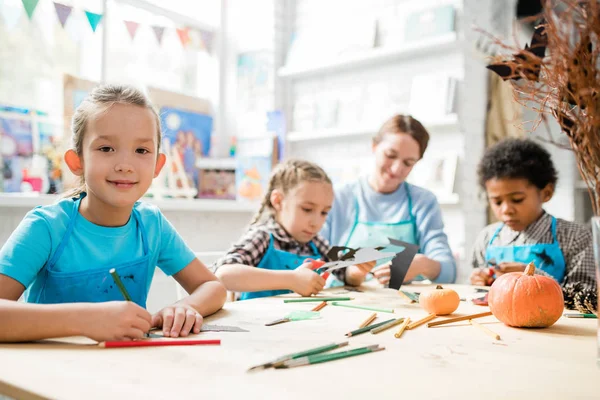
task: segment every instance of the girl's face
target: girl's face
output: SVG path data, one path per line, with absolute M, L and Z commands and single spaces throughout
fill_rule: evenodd
M 547 185 L 542 191 L 526 179 L 522 178 L 494 178 L 486 182 L 485 186 L 490 205 L 497 219 L 503 222 L 511 229 L 515 231 L 523 231 L 540 217 L 543 211 L 542 207 L 544 203 L 550 200 L 553 194 L 554 189 L 552 184 Z
M 84 175 L 88 192 L 88 196 L 113 207 L 131 206 L 144 195 L 150 186 L 153 178 L 157 176 L 165 162 L 164 154 L 157 155 L 157 129 L 155 117 L 150 110 L 135 105 L 115 104 L 109 110 L 90 120 L 85 132 L 79 170 L 71 170 L 78 175 Z
M 331 184 L 324 182 L 305 181 L 301 183 L 286 194 L 278 190 L 274 190 L 271 194 L 271 202 L 276 212 L 276 219 L 289 234 L 296 240 L 301 243 L 306 243 L 313 239 L 320 231 L 332 206 L 334 197 L 333 189 Z
M 373 145 L 372 149 L 375 156 L 375 160 L 376 168 L 370 180 L 371 184 L 375 190 L 381 193 L 389 193 L 393 192 L 404 182 L 416 163 L 420 158 L 420 147 L 418 143 L 414 138 L 407 134 L 399 133 L 386 133 L 380 142 Z

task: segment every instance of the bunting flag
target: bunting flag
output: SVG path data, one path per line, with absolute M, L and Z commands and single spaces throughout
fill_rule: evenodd
M 158 44 L 161 45 L 165 29 L 165 27 L 161 26 L 152 26 L 153 31 L 156 37 Z
M 39 0 L 22 0 L 23 5 L 25 9 L 29 19 L 31 20 L 34 12 L 38 4 Z
M 183 47 L 186 47 L 189 42 L 190 42 L 189 29 L 189 28 L 185 27 L 187 28 L 177 28 L 176 30 L 181 42 Z
M 67 20 L 71 14 L 73 7 L 69 6 L 56 2 L 54 2 L 54 6 L 56 11 L 57 16 L 60 22 L 62 27 L 64 28 L 67 21 Z
M 8 3 L 4 3 L 0 10 L 2 14 L 5 24 L 7 31 L 12 31 L 18 24 L 22 14 L 22 7 L 19 5 L 13 5 Z
M 200 34 L 203 42 L 204 43 L 204 47 L 209 53 L 212 51 L 214 34 L 213 33 L 208 31 L 200 30 Z
M 86 10 L 85 13 L 91 27 L 94 33 L 96 31 L 97 27 L 101 20 L 103 15 L 90 12 Z
M 125 20 L 124 22 L 131 38 L 133 40 L 135 37 L 137 30 L 139 26 L 139 23 L 132 21 L 127 21 Z

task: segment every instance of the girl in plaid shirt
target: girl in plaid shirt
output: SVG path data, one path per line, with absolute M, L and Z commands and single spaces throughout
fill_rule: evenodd
M 576 223 L 556 218 L 544 211 L 543 204 L 552 198 L 557 180 L 557 174 L 549 153 L 534 141 L 523 139 L 506 139 L 488 149 L 480 163 L 478 172 L 481 186 L 486 190 L 490 206 L 499 222 L 486 227 L 476 240 L 472 264 L 475 268 L 471 275 L 471 283 L 477 285 L 490 285 L 496 277 L 504 273 L 524 270 L 527 263 L 534 261 L 538 273 L 551 276 L 563 286 L 566 301 L 571 287 L 578 287 L 578 292 L 585 289 L 595 293 L 596 283 L 591 230 Z
M 329 244 L 318 233 L 323 225 L 332 206 L 334 195 L 330 179 L 320 167 L 310 162 L 298 160 L 290 160 L 277 166 L 270 177 L 269 186 L 259 210 L 246 234 L 231 248 L 225 256 L 215 263 L 216 273 L 228 290 L 241 293 L 241 300 L 276 295 L 293 291 L 305 297 L 322 291 L 326 281 L 310 269 L 312 259 L 325 259 Z

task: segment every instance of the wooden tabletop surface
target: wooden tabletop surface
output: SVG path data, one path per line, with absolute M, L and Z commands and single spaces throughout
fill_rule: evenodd
M 545 329 L 518 329 L 507 327 L 491 316 L 479 319 L 480 323 L 500 335 L 502 340 L 497 341 L 465 321 L 433 328 L 425 326 L 406 331 L 400 339 L 394 338 L 396 327 L 376 335 L 368 333 L 348 338 L 344 334 L 356 328 L 373 312 L 329 305 L 322 309 L 320 319 L 292 322 L 269 327 L 263 325 L 296 310 L 309 310 L 318 303 L 286 303 L 280 297 L 228 303 L 223 310 L 206 319 L 206 323 L 242 327 L 250 332 L 208 332 L 195 335 L 199 338 L 220 338 L 221 346 L 188 346 L 102 349 L 86 338 L 72 338 L 34 343 L 0 345 L 0 393 L 20 399 L 56 398 L 61 399 L 152 399 L 205 398 L 269 399 L 279 397 L 287 399 L 390 399 L 411 398 L 436 399 L 600 399 L 600 370 L 596 365 L 598 320 L 562 318 L 552 327 Z M 286 354 L 345 340 L 350 342 L 346 349 L 376 344 L 386 347 L 383 351 L 326 363 L 296 368 L 247 372 L 248 368 Z M 413 321 L 427 315 L 417 304 L 410 304 L 394 290 L 365 286 L 362 292 L 344 292 L 344 288 L 327 290 L 324 295 L 355 297 L 352 304 L 395 309 L 395 314 L 379 313 L 376 322 L 395 317 L 410 316 Z M 463 300 L 454 317 L 489 310 Z M 474 287 L 449 284 L 464 297 L 475 296 Z M 430 286 L 405 286 L 406 291 L 427 291 Z

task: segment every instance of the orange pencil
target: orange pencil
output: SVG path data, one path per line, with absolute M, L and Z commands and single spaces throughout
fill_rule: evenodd
M 324 301 L 320 303 L 311 310 L 312 311 L 314 312 L 319 311 L 327 305 L 327 303 L 328 302 Z

